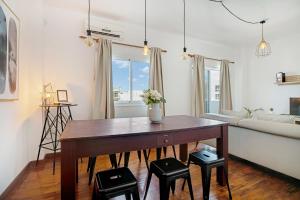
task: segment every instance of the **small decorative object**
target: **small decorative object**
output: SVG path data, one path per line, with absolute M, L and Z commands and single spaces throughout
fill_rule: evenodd
M 243 107 L 247 112 L 247 118 L 251 118 L 253 116 L 253 112 L 254 113 L 257 111 L 263 111 L 264 109 L 263 108 L 253 109 L 253 110 L 249 108 L 245 107 Z
M 50 105 L 54 103 L 54 99 L 55 93 L 53 90 L 52 84 L 50 83 L 49 83 L 43 86 L 42 102 L 42 105 Z
M 153 90 L 149 89 L 144 91 L 144 94 L 141 95 L 145 104 L 149 106 L 149 118 L 152 123 L 160 123 L 162 119 L 162 116 L 160 108 L 160 103 L 165 103 L 166 101 L 162 96 L 157 90 Z
M 19 92 L 19 73 L 18 75 L 19 67 L 19 37 L 20 23 L 19 19 L 5 1 L 1 0 L 0 3 L 0 100 L 17 100 Z
M 270 108 L 270 113 L 273 114 L 274 110 L 273 108 Z
M 276 73 L 276 81 L 277 83 L 281 83 L 285 82 L 285 73 L 281 72 L 277 72 L 279 73 Z
M 57 90 L 57 99 L 58 103 L 68 103 L 68 95 L 67 90 Z

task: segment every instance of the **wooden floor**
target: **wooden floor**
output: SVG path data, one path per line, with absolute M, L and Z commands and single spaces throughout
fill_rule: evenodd
M 279 178 L 240 161 L 229 159 L 229 176 L 233 199 L 252 200 L 259 200 L 263 199 L 272 200 L 288 200 L 286 199 L 300 200 L 300 184 L 289 181 L 285 179 Z M 32 166 L 22 183 L 14 190 L 9 199 L 28 200 L 47 200 L 60 199 L 60 164 L 58 160 L 56 170 L 56 174 L 52 176 L 52 160 L 49 159 L 39 163 L 38 167 Z M 88 175 L 86 171 L 87 164 L 87 160 L 85 157 L 79 165 L 80 170 L 79 177 L 79 182 L 76 195 L 78 199 L 91 199 L 91 195 L 93 187 L 88 185 Z M 141 163 L 138 160 L 136 152 L 132 152 L 129 166 L 139 182 L 139 186 L 140 196 L 143 197 L 144 187 L 147 170 L 143 159 Z M 191 172 L 193 189 L 195 199 L 202 199 L 201 173 L 199 167 L 195 166 L 191 166 Z M 214 169 L 211 185 L 210 199 L 228 199 L 227 188 L 217 185 L 216 181 L 216 174 Z M 174 200 L 185 199 L 190 199 L 187 187 L 182 192 L 180 188 L 183 181 L 180 180 L 176 182 L 176 188 L 175 195 L 170 195 L 170 199 Z M 159 200 L 159 194 L 158 181 L 154 175 L 152 180 L 147 198 L 149 200 Z M 99 156 L 97 160 L 96 171 L 110 168 L 108 156 Z M 155 159 L 155 153 L 153 150 L 149 159 Z M 168 156 L 172 156 L 170 147 L 168 151 Z M 116 199 L 125 199 L 123 196 Z

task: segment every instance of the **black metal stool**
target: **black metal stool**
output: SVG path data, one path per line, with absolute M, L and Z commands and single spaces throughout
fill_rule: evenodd
M 140 200 L 139 195 L 137 181 L 133 174 L 132 173 L 128 168 L 124 167 L 121 168 L 113 169 L 105 171 L 99 172 L 96 175 L 92 199 L 95 200 L 106 200 L 115 197 L 119 196 L 124 195 L 126 196 L 126 200 L 130 200 L 132 194 L 133 200 Z
M 150 168 L 148 176 L 146 185 L 146 189 L 144 197 L 144 200 L 146 199 L 147 194 L 149 187 L 151 179 L 153 173 L 159 178 L 160 192 L 160 200 L 168 200 L 169 198 L 169 194 L 170 188 L 171 186 L 172 192 L 174 195 L 175 187 L 175 181 L 180 178 L 183 178 L 188 181 L 190 196 L 192 200 L 194 199 L 190 175 L 188 167 L 176 159 L 174 158 L 167 158 L 165 159 L 153 161 L 150 164 Z
M 211 171 L 212 168 L 217 167 L 224 166 L 224 158 L 222 158 L 218 157 L 218 155 L 208 150 L 200 150 L 202 151 L 194 152 L 189 155 L 188 166 L 188 168 L 192 161 L 193 163 L 194 164 L 199 165 L 201 168 L 202 177 L 203 197 L 204 200 L 208 200 L 209 198 L 210 187 Z M 226 182 L 229 194 L 229 199 L 232 199 L 230 188 L 229 185 L 227 168 L 223 167 L 225 176 L 226 178 Z M 185 180 L 182 187 L 182 191 L 183 190 L 185 185 Z

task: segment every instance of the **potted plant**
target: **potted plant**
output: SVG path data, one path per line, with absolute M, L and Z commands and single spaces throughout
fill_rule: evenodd
M 162 96 L 157 90 L 153 90 L 149 89 L 147 90 L 145 90 L 143 94 L 140 96 L 142 97 L 145 104 L 149 106 L 149 118 L 152 123 L 160 123 L 162 119 L 162 116 L 160 108 L 160 103 L 165 103 L 166 101 Z

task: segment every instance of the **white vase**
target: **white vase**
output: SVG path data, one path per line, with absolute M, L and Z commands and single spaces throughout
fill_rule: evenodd
M 149 108 L 149 118 L 152 123 L 160 123 L 162 119 L 162 116 L 160 108 L 160 103 L 154 103 L 156 104 L 152 104 Z

